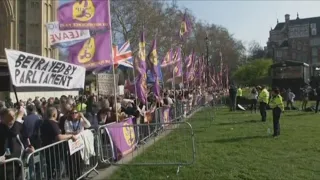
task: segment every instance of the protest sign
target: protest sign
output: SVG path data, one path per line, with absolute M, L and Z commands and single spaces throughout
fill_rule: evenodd
M 84 148 L 84 144 L 83 140 L 79 134 L 77 137 L 77 140 L 76 141 L 70 140 L 72 139 L 68 140 L 68 144 L 70 152 L 70 156 L 74 154 L 74 153 L 83 149 Z
M 57 22 L 50 22 L 46 24 L 47 30 L 48 30 L 49 42 L 51 46 L 56 45 L 62 43 L 73 42 L 71 41 L 76 42 L 90 38 L 90 31 L 88 30 L 60 30 L 59 27 L 59 22 L 55 21 Z
M 120 158 L 133 151 L 136 144 L 136 140 L 135 133 L 133 125 L 133 120 L 132 118 L 128 118 L 128 119 L 120 123 L 108 124 L 106 128 L 107 131 L 111 137 L 113 144 L 115 153 L 117 158 Z
M 14 50 L 5 49 L 6 54 L 8 62 L 8 65 L 12 82 L 13 85 L 17 87 L 51 87 L 67 89 L 76 89 L 84 87 L 85 75 L 86 70 L 82 67 L 65 62 L 52 59 L 32 54 Z
M 113 74 L 112 74 L 101 73 L 97 74 L 97 83 L 99 95 L 105 95 L 103 96 L 112 95 L 114 94 L 114 90 L 117 88 L 119 76 L 116 74 L 115 73 L 116 82 L 116 86 L 114 86 L 114 78 Z
M 162 107 L 162 113 L 161 111 L 162 115 L 162 118 L 160 120 L 161 123 L 170 123 L 172 120 L 170 116 L 170 107 Z

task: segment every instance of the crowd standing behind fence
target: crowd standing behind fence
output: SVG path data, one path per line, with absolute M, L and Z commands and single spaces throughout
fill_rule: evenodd
M 18 116 L 16 118 L 12 102 L 8 98 L 5 104 L 8 108 L 3 107 L 0 115 L 1 119 L 0 128 L 0 154 L 2 154 L 0 161 L 0 179 L 9 180 L 14 179 L 18 180 L 26 179 L 30 180 L 43 179 L 68 179 L 72 180 L 84 178 L 90 173 L 96 170 L 99 162 L 110 164 L 110 162 L 121 159 L 126 153 L 121 154 L 123 150 L 116 149 L 123 145 L 117 144 L 117 138 L 111 138 L 112 124 L 116 124 L 123 123 L 123 127 L 133 124 L 134 128 L 122 128 L 125 141 L 130 145 L 126 151 L 138 149 L 139 145 L 147 142 L 149 137 L 156 135 L 163 126 L 149 126 L 150 123 L 169 123 L 173 121 L 181 121 L 183 117 L 192 112 L 194 108 L 205 103 L 206 99 L 217 99 L 217 94 L 212 98 L 207 98 L 207 96 L 212 96 L 213 92 L 205 92 L 202 94 L 197 90 L 184 91 L 166 91 L 167 96 L 160 102 L 156 102 L 152 94 L 148 99 L 149 103 L 146 107 L 136 102 L 134 96 L 130 94 L 123 97 L 117 97 L 117 102 L 114 102 L 112 96 L 103 98 L 95 96 L 69 97 L 63 96 L 59 99 L 54 97 L 47 100 L 37 97 L 33 100 L 29 99 L 25 102 L 21 100 L 15 107 L 20 107 L 17 112 Z M 121 122 L 116 123 L 117 115 Z M 176 99 L 172 99 L 175 93 Z M 82 105 L 86 109 L 81 109 Z M 78 110 L 86 110 L 81 112 Z

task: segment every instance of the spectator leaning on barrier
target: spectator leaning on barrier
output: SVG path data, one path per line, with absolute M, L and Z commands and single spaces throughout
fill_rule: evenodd
M 77 135 L 83 131 L 84 131 L 85 128 L 90 128 L 91 125 L 89 121 L 86 119 L 82 113 L 77 111 L 74 107 L 70 113 L 70 114 L 65 122 L 64 129 L 65 127 L 65 132 L 66 134 Z M 80 152 L 77 152 L 72 155 L 68 157 L 68 161 L 69 161 L 68 165 L 70 180 L 76 180 L 81 175 L 82 163 Z
M 24 122 L 23 123 L 23 135 L 25 139 L 28 139 L 29 137 L 31 144 L 32 144 L 37 148 L 39 148 L 41 144 L 39 144 L 40 139 L 39 138 L 39 132 L 42 121 L 42 119 L 37 115 L 35 106 L 32 104 L 31 104 L 27 106 L 27 116 L 23 117 Z
M 0 129 L 0 160 L 3 161 L 6 159 L 15 158 L 22 158 L 25 153 L 29 153 L 34 151 L 34 149 L 29 143 L 27 147 L 22 143 L 24 142 L 22 134 L 21 135 L 22 129 L 22 125 L 23 123 L 22 118 L 24 114 L 24 110 L 20 109 L 17 116 L 14 109 L 3 109 L 0 114 L 1 118 Z M 18 180 L 22 180 L 22 167 L 16 162 L 11 162 L 4 165 L 0 165 L 0 179 L 5 179 L 9 180 L 13 179 Z M 6 166 L 6 168 L 3 167 Z
M 56 121 L 58 114 L 57 109 L 54 107 L 49 107 L 47 110 L 46 115 L 47 113 L 47 119 L 43 121 L 43 123 L 41 127 L 41 134 L 42 146 L 47 146 L 57 142 L 60 141 L 71 139 L 75 140 L 78 138 L 72 134 L 68 134 L 66 135 L 62 134 L 62 133 L 59 127 L 57 120 Z M 55 174 L 55 170 L 59 169 L 60 167 L 60 162 L 58 161 L 51 161 L 52 157 L 57 157 L 54 155 L 59 154 L 59 153 L 57 148 L 54 147 L 49 150 L 45 151 L 45 156 L 47 167 L 47 179 L 49 179 L 56 178 Z

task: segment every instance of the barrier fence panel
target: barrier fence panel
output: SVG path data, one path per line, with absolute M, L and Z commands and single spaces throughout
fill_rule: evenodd
M 104 155 L 104 157 L 111 158 L 117 161 L 109 161 L 105 158 L 105 162 L 115 165 L 145 165 L 149 166 L 156 165 L 189 165 L 193 163 L 195 159 L 195 152 L 194 135 L 192 127 L 188 122 L 172 122 L 170 123 L 132 124 L 128 123 L 121 124 L 119 123 L 111 127 L 110 126 L 105 128 L 109 135 L 112 136 L 112 143 L 113 148 L 112 157 L 110 155 Z M 161 126 L 161 134 L 159 131 L 157 136 L 150 136 L 148 142 L 143 146 L 137 146 L 138 140 L 135 130 L 142 129 L 147 126 L 154 129 Z M 142 155 L 142 158 L 138 158 L 134 161 L 128 164 L 128 161 L 136 157 L 138 155 Z M 172 138 L 178 143 L 174 145 L 170 144 Z M 187 149 L 189 153 L 185 153 Z
M 113 151 L 114 153 L 113 146 L 113 142 L 109 133 L 106 128 L 110 125 L 114 124 L 116 123 L 109 123 L 111 124 L 104 125 L 99 127 L 98 132 L 99 146 L 100 157 L 100 161 L 105 164 L 111 164 L 112 161 L 114 161 L 114 156 Z
M 83 178 L 93 171 L 97 173 L 96 168 L 98 165 L 98 158 L 96 149 L 98 149 L 98 142 L 96 138 L 96 133 L 92 130 L 87 130 L 83 136 L 85 136 L 85 139 L 79 137 L 77 141 L 73 142 L 69 141 L 62 141 L 37 149 L 27 157 L 27 179 L 30 180 L 65 179 L 75 180 Z
M 0 162 L 0 179 L 3 180 L 23 180 L 25 176 L 25 173 L 23 163 L 21 159 L 17 158 L 10 158 L 12 159 L 8 159 L 3 162 Z

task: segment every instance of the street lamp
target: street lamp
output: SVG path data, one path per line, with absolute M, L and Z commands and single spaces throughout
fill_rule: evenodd
M 207 87 L 209 87 L 209 42 L 210 44 L 209 40 L 208 35 L 207 33 L 205 40 L 206 44 L 206 55 L 207 61 L 206 65 L 207 63 L 206 72 L 206 77 Z

